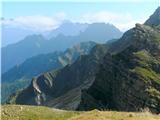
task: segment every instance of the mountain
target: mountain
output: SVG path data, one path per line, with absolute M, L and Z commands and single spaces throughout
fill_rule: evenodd
M 85 31 L 85 30 L 88 26 L 90 24 L 84 23 L 85 24 L 81 23 L 73 23 L 67 20 L 66 20 L 64 21 L 63 22 L 58 28 L 48 32 L 44 33 L 43 35 L 48 39 L 55 37 L 60 34 L 63 34 L 65 36 L 75 36 L 81 34 L 79 33 Z
M 18 104 L 22 104 L 43 105 L 57 108 L 73 110 L 87 110 L 98 109 L 103 110 L 110 109 L 108 110 L 127 111 L 137 111 L 148 110 L 154 113 L 160 113 L 160 30 L 159 25 L 155 26 L 151 25 L 145 25 L 137 24 L 134 28 L 126 32 L 119 40 L 112 42 L 105 45 L 98 45 L 94 47 L 89 55 L 82 56 L 74 62 L 74 63 L 56 71 L 49 72 L 33 79 L 31 83 L 27 88 L 12 96 L 8 102 L 13 102 Z
M 7 45 L 15 43 L 21 41 L 19 40 L 23 40 L 26 36 L 38 33 L 31 30 L 26 29 L 16 26 L 12 26 L 4 24 L 3 21 L 7 21 L 5 20 L 1 20 L 2 24 L 1 27 L 1 31 L 2 39 L 1 37 L 2 43 L 2 47 L 6 47 Z M 11 21 L 13 20 L 8 20 Z
M 17 66 L 15 66 L 8 71 L 3 74 L 2 75 L 2 102 L 4 102 L 10 94 L 29 85 L 31 78 L 38 75 L 51 70 L 55 70 L 63 67 L 74 62 L 80 55 L 85 55 L 89 54 L 90 50 L 97 44 L 94 42 L 83 42 L 76 45 L 71 48 L 69 48 L 63 52 L 55 52 L 47 54 L 43 54 L 35 56 L 26 60 L 21 64 Z
M 95 77 L 95 75 L 98 69 L 98 65 L 108 49 L 108 45 L 96 45 L 92 50 L 90 55 L 84 55 L 78 58 L 73 64 L 65 66 L 64 68 L 54 71 L 48 72 L 37 77 L 33 78 L 33 79 L 30 85 L 25 89 L 11 96 L 9 101 L 8 102 L 20 104 L 39 105 L 45 105 L 59 108 L 68 109 L 72 109 L 72 110 L 76 109 L 78 105 L 80 102 L 81 90 L 90 86 L 92 83 Z
M 94 83 L 87 89 L 83 90 L 81 103 L 79 105 L 78 110 L 104 109 L 109 109 L 121 111 L 140 111 L 144 109 L 147 109 L 152 112 L 156 113 L 160 113 L 160 28 L 160 23 L 159 19 L 160 15 L 159 13 L 160 11 L 159 7 L 152 16 L 145 23 L 145 25 L 136 24 L 136 27 L 126 32 L 123 36 L 119 41 L 128 47 L 114 54 L 109 54 L 111 53 L 106 54 L 103 61 L 100 65 L 99 71 L 96 76 Z M 155 17 L 158 13 L 158 16 Z
M 2 73 L 6 72 L 8 70 L 12 67 L 21 63 L 26 59 L 30 57 L 41 53 L 46 51 L 50 51 L 49 48 L 45 47 L 43 47 L 46 43 L 44 37 L 40 35 L 31 35 L 26 37 L 25 36 L 24 40 L 21 41 L 17 43 L 6 46 L 8 47 L 3 47 L 2 50 Z
M 73 23 L 69 21 L 65 20 L 58 28 L 44 32 L 42 31 L 43 32 L 38 32 L 34 30 L 29 29 L 21 26 L 18 26 L 14 25 L 16 21 L 13 20 L 15 19 L 11 19 L 1 18 L 0 21 L 2 23 L 1 27 L 2 25 L 2 47 L 6 47 L 8 45 L 13 44 L 19 42 L 25 38 L 27 36 L 34 34 L 41 34 L 47 39 L 49 39 L 55 37 L 60 34 L 63 34 L 65 36 L 75 36 L 79 34 L 80 32 L 85 30 L 88 26 L 88 24 L 84 23 L 86 24 L 77 23 Z
M 48 53 L 55 51 L 63 51 L 68 48 L 72 47 L 72 46 L 81 42 L 92 41 L 98 42 L 101 41 L 105 42 L 108 40 L 116 38 L 119 38 L 122 34 L 117 28 L 112 25 L 108 24 L 101 23 L 97 23 L 88 25 L 85 31 L 82 32 L 75 36 L 66 36 L 62 34 L 57 35 L 57 36 L 50 39 L 51 40 L 47 40 L 41 35 L 31 35 L 26 37 L 18 43 L 12 44 L 2 48 L 2 73 L 6 72 L 7 71 L 11 68 L 16 65 L 18 65 L 25 61 L 27 59 L 31 57 L 35 56 L 39 54 Z M 99 31 L 103 31 L 104 32 L 99 32 Z M 114 33 L 114 36 L 110 36 L 113 35 Z
M 102 109 L 108 109 L 124 111 L 140 111 L 144 109 L 148 109 L 152 112 L 156 113 L 160 113 L 160 55 L 160 31 L 157 29 L 148 26 L 142 25 L 137 24 L 136 27 L 129 31 L 128 32 L 129 36 L 124 36 L 119 40 L 128 42 L 128 47 L 118 53 L 114 54 L 107 54 L 104 59 L 100 66 L 99 72 L 97 74 L 96 78 L 94 82 L 90 88 L 83 90 L 81 103 L 78 108 L 79 110 Z
M 160 7 L 158 7 L 154 13 L 154 14 L 150 16 L 150 17 L 145 23 L 145 25 L 154 26 L 156 26 L 160 25 Z
M 86 29 L 84 32 L 81 32 L 79 37 L 83 40 L 88 39 L 88 40 L 92 40 L 100 43 L 103 43 L 109 40 L 119 38 L 123 35 L 122 34 L 119 29 L 118 29 L 114 26 L 112 24 L 100 23 L 92 23 L 94 24 L 90 24 Z

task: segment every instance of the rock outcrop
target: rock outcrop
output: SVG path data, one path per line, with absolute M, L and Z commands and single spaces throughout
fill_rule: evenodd
M 160 113 L 160 31 L 157 29 L 149 26 L 137 24 L 135 28 L 132 29 L 121 38 L 118 42 L 128 41 L 127 48 L 118 53 L 114 54 L 107 54 L 104 59 L 102 64 L 100 65 L 100 69 L 93 84 L 89 89 L 83 90 L 82 100 L 77 110 L 105 109 L 108 109 L 124 111 L 140 111 L 144 109 L 149 109 L 151 112 Z

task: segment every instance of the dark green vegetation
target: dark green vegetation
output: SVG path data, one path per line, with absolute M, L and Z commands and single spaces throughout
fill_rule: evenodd
M 31 78 L 40 74 L 51 70 L 55 70 L 63 67 L 74 62 L 80 55 L 85 55 L 90 53 L 90 50 L 97 44 L 94 42 L 83 42 L 81 43 L 76 45 L 71 48 L 68 48 L 66 51 L 62 52 L 55 52 L 47 54 L 42 54 L 31 58 L 26 60 L 25 62 L 19 65 L 14 67 L 7 72 L 3 74 L 2 75 L 2 102 L 6 102 L 5 101 L 9 95 L 20 89 L 27 87 L 31 81 Z

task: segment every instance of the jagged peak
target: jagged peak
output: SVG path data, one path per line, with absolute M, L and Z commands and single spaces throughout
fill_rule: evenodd
M 160 25 L 160 7 L 158 7 L 155 11 L 144 24 L 147 25 L 152 26 L 156 26 Z

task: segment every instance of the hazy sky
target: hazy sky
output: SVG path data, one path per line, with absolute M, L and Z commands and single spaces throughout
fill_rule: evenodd
M 155 10 L 158 6 L 158 1 L 160 0 L 145 0 L 145 3 L 144 1 L 138 2 L 138 0 L 129 0 L 132 1 L 137 1 L 135 2 L 128 2 L 124 0 L 120 0 L 120 2 L 115 2 L 114 0 L 110 1 L 106 1 L 102 0 L 103 2 L 96 2 L 96 0 L 95 0 L 91 2 L 87 1 L 83 2 L 85 0 L 81 0 L 81 2 L 73 2 L 70 0 L 70 2 L 64 2 L 64 0 L 60 2 L 48 2 L 51 0 L 46 0 L 46 2 L 45 2 L 41 0 L 35 0 L 35 2 L 18 2 L 10 2 L 14 0 L 3 0 L 9 2 L 3 2 L 2 5 L 2 17 L 5 18 L 5 23 L 11 25 L 27 27 L 31 29 L 40 30 L 47 30 L 58 27 L 62 22 L 64 20 L 69 20 L 75 22 L 89 23 L 98 22 L 102 22 L 109 23 L 113 24 L 121 30 L 124 31 L 134 26 L 135 23 L 143 23 Z M 15 19 L 12 22 L 7 19 Z

